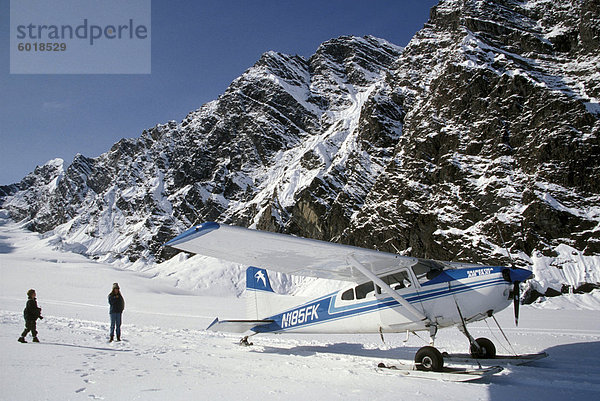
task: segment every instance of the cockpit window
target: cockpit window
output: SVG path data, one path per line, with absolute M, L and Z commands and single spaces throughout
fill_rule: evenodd
M 419 260 L 419 262 L 412 266 L 413 271 L 419 283 L 422 284 L 434 278 L 440 274 L 443 270 L 443 266 L 437 262 L 430 260 Z
M 402 271 L 380 278 L 394 290 L 399 290 L 405 288 L 411 287 L 411 282 L 408 275 L 408 272 L 404 271 Z M 381 293 L 381 290 L 378 286 L 378 293 Z

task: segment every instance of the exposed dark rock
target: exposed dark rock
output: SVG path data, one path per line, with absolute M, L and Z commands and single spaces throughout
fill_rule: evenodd
M 556 2 L 476 1 L 447 0 L 432 9 L 429 21 L 404 50 L 378 38 L 345 36 L 327 41 L 309 59 L 268 51 L 217 99 L 188 114 L 180 124 L 172 121 L 143 131 L 140 137 L 120 140 L 106 153 L 96 158 L 76 157 L 66 170 L 57 160 L 39 167 L 17 184 L 0 187 L 1 204 L 15 220 L 25 220 L 31 229 L 43 232 L 54 230 L 64 242 L 94 257 L 164 260 L 174 254 L 160 245 L 194 223 L 211 220 L 424 257 L 448 260 L 532 266 L 534 254 L 556 259 L 562 256 L 559 246 L 566 245 L 588 257 L 600 256 L 600 215 L 600 119 L 598 66 L 600 59 L 600 8 L 598 0 Z M 560 285 L 583 286 L 566 278 L 555 288 L 532 287 L 525 293 L 526 302 L 561 291 Z M 600 272 L 590 272 L 587 285 L 598 285 Z

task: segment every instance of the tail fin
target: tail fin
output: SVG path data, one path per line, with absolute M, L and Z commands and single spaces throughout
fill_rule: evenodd
M 273 290 L 266 270 L 250 266 L 246 269 L 246 317 L 249 319 L 260 319 L 268 316 L 273 307 L 271 304 L 272 298 L 276 297 L 276 294 Z
M 266 270 L 254 267 L 249 267 L 246 272 L 246 315 L 247 319 L 255 320 L 266 319 L 284 310 L 302 303 L 309 300 L 300 297 L 276 294 L 272 288 L 270 280 Z
M 266 270 L 254 267 L 247 267 L 246 276 L 246 291 L 258 291 L 269 292 L 274 293 Z

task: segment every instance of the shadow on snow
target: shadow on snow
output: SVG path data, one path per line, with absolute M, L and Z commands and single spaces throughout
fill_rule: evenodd
M 508 365 L 503 372 L 479 383 L 489 385 L 490 400 L 504 400 L 513 399 L 517 390 L 521 395 L 524 390 L 528 395 L 528 400 L 538 400 L 595 399 L 600 392 L 600 365 L 598 360 L 600 356 L 600 341 L 593 341 L 559 345 L 543 350 L 549 354 L 547 358 L 520 366 Z M 269 346 L 262 346 L 255 352 L 261 352 L 284 355 L 308 357 L 318 355 L 338 355 L 385 359 L 390 360 L 396 359 L 412 361 L 418 348 L 414 347 L 400 347 L 388 349 L 368 349 L 357 343 L 336 343 L 328 345 L 302 345 L 289 348 Z
M 352 343 L 337 343 L 328 345 L 309 345 L 297 346 L 290 348 L 280 348 L 269 346 L 260 346 L 264 349 L 261 352 L 285 355 L 307 356 L 311 356 L 319 354 L 327 354 L 366 357 L 372 358 L 393 359 L 405 359 L 412 360 L 418 348 L 410 347 L 400 347 L 388 349 L 366 349 L 362 344 Z
M 50 345 L 68 347 L 96 350 L 101 351 L 122 352 L 130 352 L 133 350 L 127 349 L 123 349 L 104 347 L 97 347 L 78 345 L 73 344 L 69 344 L 50 342 L 42 342 L 39 344 Z

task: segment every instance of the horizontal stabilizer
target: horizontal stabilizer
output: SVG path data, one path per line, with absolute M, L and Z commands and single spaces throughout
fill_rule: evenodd
M 206 330 L 221 332 L 242 333 L 249 331 L 258 326 L 268 325 L 274 322 L 273 320 L 226 320 L 220 321 L 217 317 L 207 328 Z

